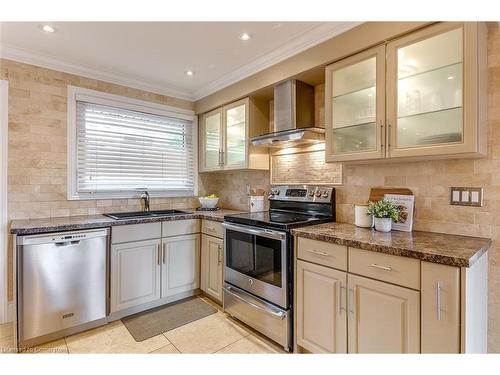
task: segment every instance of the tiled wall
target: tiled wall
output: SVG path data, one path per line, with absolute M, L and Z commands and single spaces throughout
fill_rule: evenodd
M 261 170 L 247 171 L 239 171 L 207 173 L 200 173 L 200 190 L 207 194 L 215 193 L 219 195 L 219 205 L 223 207 L 244 210 L 249 210 L 249 199 L 246 190 L 247 185 L 250 185 L 251 189 L 263 189 L 267 193 L 269 190 L 269 183 L 270 179 L 269 171 L 259 171 Z
M 0 79 L 9 80 L 9 121 L 8 212 L 9 220 L 93 214 L 112 211 L 123 211 L 139 209 L 140 205 L 138 199 L 68 201 L 66 192 L 67 178 L 67 84 L 187 109 L 193 109 L 193 103 L 186 101 L 60 72 L 2 59 L 0 63 Z M 196 206 L 196 199 L 176 198 L 174 199 L 153 199 L 152 209 L 163 209 Z M 9 271 L 12 271 L 12 254 L 9 254 Z M 9 300 L 12 300 L 12 285 L 9 285 Z

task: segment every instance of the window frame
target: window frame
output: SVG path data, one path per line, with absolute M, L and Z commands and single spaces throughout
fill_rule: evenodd
M 103 92 L 85 88 L 67 85 L 67 128 L 68 132 L 67 141 L 67 153 L 68 157 L 67 166 L 67 200 L 121 199 L 136 198 L 145 190 L 137 190 L 137 193 L 133 192 L 78 192 L 77 187 L 77 138 L 76 107 L 77 101 L 84 101 L 95 104 L 116 107 L 122 109 L 142 112 L 152 114 L 171 117 L 192 121 L 193 125 L 193 133 L 194 183 L 193 195 L 184 193 L 186 192 L 148 191 L 152 197 L 166 198 L 175 197 L 194 197 L 198 195 L 198 128 L 197 117 L 193 111 L 118 95 Z

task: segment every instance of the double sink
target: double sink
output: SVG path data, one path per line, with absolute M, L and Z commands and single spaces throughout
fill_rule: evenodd
M 183 211 L 179 210 L 154 210 L 152 211 L 144 211 L 128 212 L 110 213 L 104 214 L 104 215 L 116 220 L 133 219 L 152 217 L 169 216 L 181 215 L 190 214 L 190 212 Z

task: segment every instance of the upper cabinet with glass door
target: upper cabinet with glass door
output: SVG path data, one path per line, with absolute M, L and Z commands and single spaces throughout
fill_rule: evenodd
M 253 147 L 249 141 L 251 137 L 269 132 L 269 107 L 267 103 L 249 98 L 245 98 L 207 113 L 200 116 L 199 168 L 200 172 L 242 169 L 269 169 L 269 154 L 267 149 Z
M 212 171 L 219 170 L 222 166 L 222 111 L 220 108 L 200 116 L 200 136 L 199 149 L 203 151 L 203 158 L 200 158 L 199 167 L 200 171 Z
M 388 103 L 387 120 L 389 127 L 387 156 L 392 158 L 397 157 L 458 155 L 471 156 L 484 153 L 485 137 L 482 133 L 485 123 L 486 108 L 480 108 L 480 102 L 485 100 L 481 79 L 484 75 L 481 70 L 486 69 L 485 47 L 480 45 L 485 42 L 483 25 L 476 23 L 441 23 L 411 34 L 387 44 Z
M 439 23 L 409 34 L 379 47 L 355 55 L 328 66 L 326 70 L 327 95 L 325 104 L 327 127 L 326 161 L 351 161 L 390 158 L 419 158 L 476 157 L 484 154 L 486 146 L 486 110 L 485 105 L 486 35 L 484 23 Z
M 326 101 L 325 106 L 327 115 L 326 119 L 326 153 L 327 161 L 336 161 L 381 158 L 386 154 L 383 148 L 384 129 L 382 125 L 384 120 L 385 110 L 385 46 L 379 46 L 326 67 Z

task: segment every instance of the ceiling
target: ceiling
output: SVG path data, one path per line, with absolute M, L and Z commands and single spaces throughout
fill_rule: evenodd
M 196 100 L 343 32 L 359 24 L 354 22 L 55 22 L 49 24 L 55 28 L 55 33 L 48 33 L 42 30 L 43 23 L 33 22 L 3 22 L 0 27 L 0 57 L 6 58 L 138 88 L 158 93 L 192 100 Z M 251 40 L 241 41 L 238 36 L 244 32 L 251 34 Z M 185 75 L 188 70 L 195 71 L 193 76 Z

